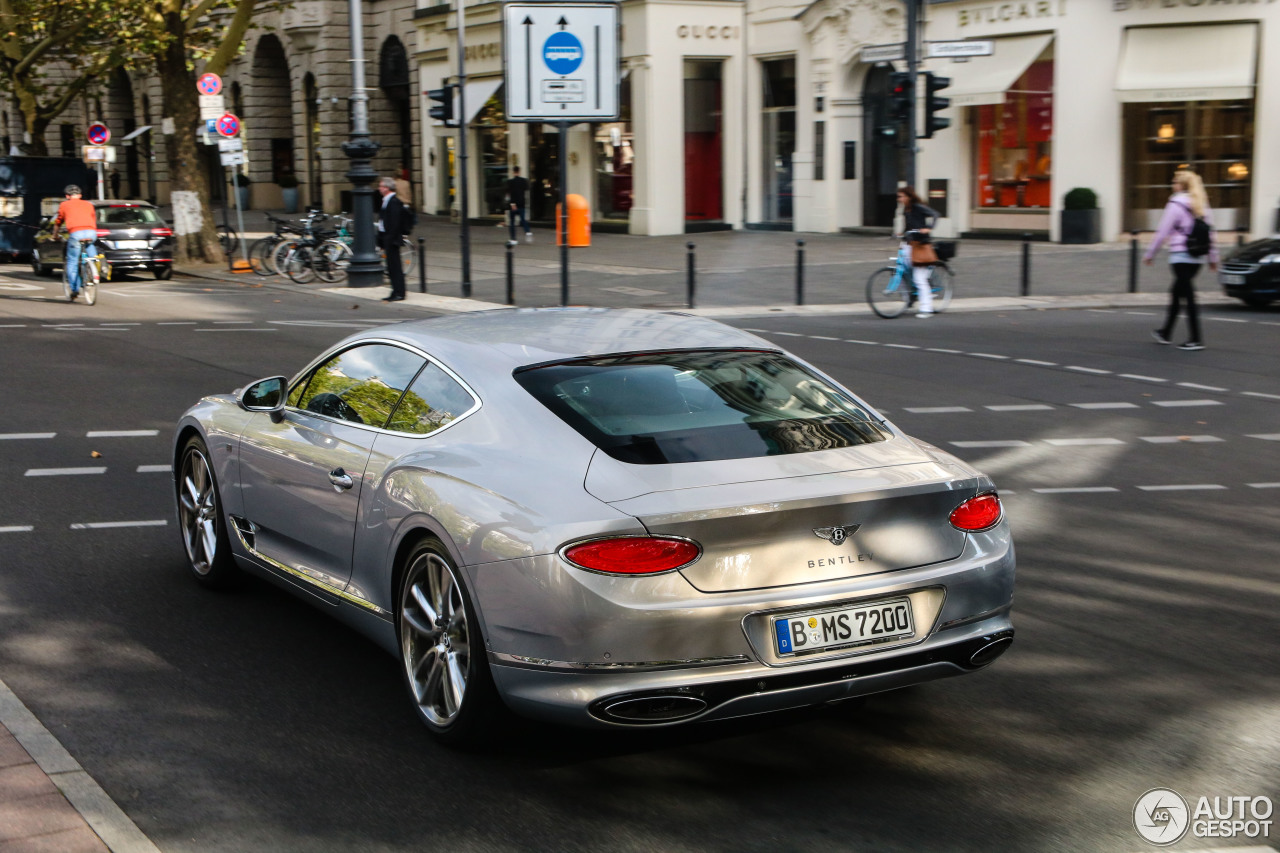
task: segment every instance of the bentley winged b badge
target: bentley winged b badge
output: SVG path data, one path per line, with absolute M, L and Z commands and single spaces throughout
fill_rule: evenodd
M 814 534 L 820 538 L 830 541 L 834 545 L 838 546 L 842 544 L 859 529 L 861 525 L 857 524 L 851 525 L 827 527 L 813 529 Z

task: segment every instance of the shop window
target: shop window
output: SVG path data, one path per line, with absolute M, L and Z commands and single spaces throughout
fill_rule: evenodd
M 1007 92 L 1003 103 L 974 106 L 973 124 L 976 141 L 974 147 L 977 159 L 976 206 L 980 208 L 1047 208 L 1052 204 L 1053 59 L 1040 59 L 1030 65 Z
M 596 170 L 596 218 L 603 219 L 627 220 L 633 203 L 633 189 L 632 170 L 635 157 L 631 116 L 631 82 L 629 74 L 619 82 L 619 121 L 593 125 L 593 135 Z
M 1221 215 L 1214 218 L 1219 228 L 1248 223 L 1253 168 L 1254 126 L 1254 105 L 1252 100 L 1228 101 L 1133 103 L 1125 104 L 1125 153 L 1127 200 L 1126 227 L 1147 230 L 1154 228 L 1171 192 L 1172 173 L 1180 169 L 1191 169 L 1202 177 L 1212 207 Z
M 498 93 L 494 93 L 485 103 L 472 124 L 476 131 L 479 146 L 483 203 L 483 210 L 486 215 L 502 215 L 509 209 L 506 200 L 506 183 L 508 179 L 508 129 L 503 102 Z
M 685 219 L 702 221 L 722 219 L 722 62 L 686 60 L 684 74 L 684 113 Z
M 763 103 L 762 128 L 763 132 L 764 174 L 763 220 L 788 222 L 793 216 L 792 164 L 796 139 L 796 75 L 794 58 L 762 61 Z
M 817 181 L 825 180 L 825 121 L 814 121 L 814 156 L 813 179 Z

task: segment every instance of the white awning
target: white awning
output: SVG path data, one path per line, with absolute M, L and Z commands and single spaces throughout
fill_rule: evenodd
M 1050 34 L 994 38 L 995 46 L 993 55 L 972 57 L 969 62 L 946 65 L 941 72 L 934 68 L 935 72 L 951 78 L 953 83 L 941 94 L 950 99 L 952 106 L 968 106 L 1004 103 L 1006 93 L 1048 46 L 1054 36 Z
M 503 77 L 496 77 L 468 81 L 466 85 L 466 103 L 467 111 L 466 124 L 470 125 L 478 113 L 503 83 Z
M 1217 25 L 1132 28 L 1127 30 L 1115 88 L 1120 102 L 1149 102 L 1247 99 L 1254 97 L 1257 35 L 1257 23 L 1239 23 Z

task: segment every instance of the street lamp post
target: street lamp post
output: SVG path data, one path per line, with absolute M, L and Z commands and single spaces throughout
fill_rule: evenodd
M 341 146 L 344 153 L 351 160 L 351 168 L 345 175 L 353 183 L 352 200 L 352 212 L 354 232 L 352 259 L 348 268 L 348 284 L 353 287 L 374 287 L 382 284 L 382 264 L 376 249 L 373 218 L 375 192 L 372 185 L 377 176 L 370 163 L 381 146 L 370 137 L 368 122 L 368 98 L 365 87 L 363 31 L 361 0 L 349 0 L 352 83 L 353 128 L 350 139 Z

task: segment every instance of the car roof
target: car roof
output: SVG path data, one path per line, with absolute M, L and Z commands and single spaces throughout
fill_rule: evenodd
M 123 206 L 130 206 L 154 208 L 156 206 L 145 200 L 96 199 L 90 201 L 96 207 Z
M 455 368 L 473 375 L 478 370 L 490 369 L 508 374 L 518 367 L 595 355 L 663 350 L 737 348 L 778 349 L 775 345 L 748 332 L 705 318 L 682 313 L 610 308 L 522 308 L 486 311 L 413 321 L 369 330 L 353 337 L 389 337 L 417 346 Z

